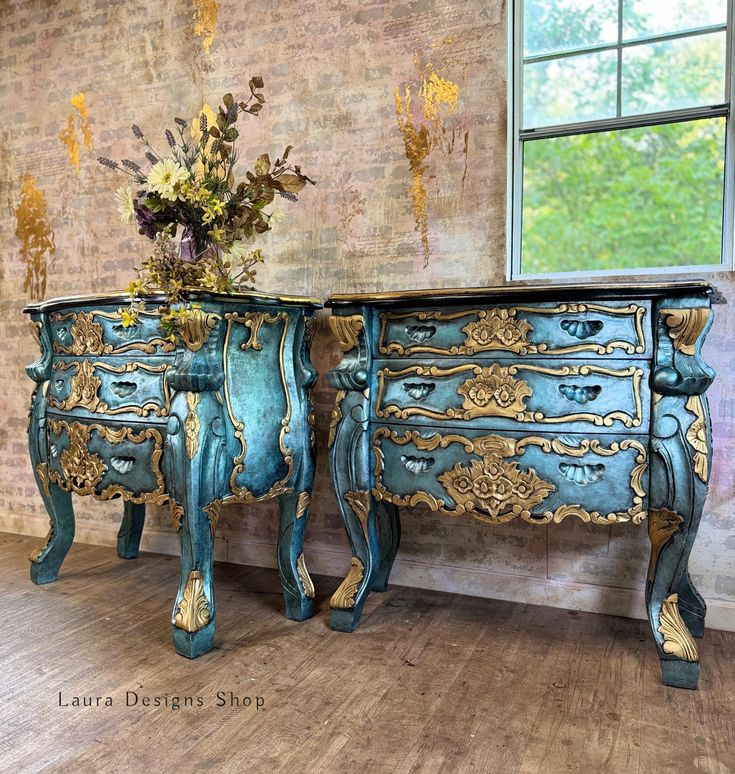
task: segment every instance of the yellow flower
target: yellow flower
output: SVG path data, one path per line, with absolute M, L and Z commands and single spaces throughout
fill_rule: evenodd
M 225 234 L 224 230 L 218 226 L 214 226 L 213 229 L 207 232 L 211 237 L 214 242 L 220 242 L 224 238 Z
M 135 326 L 138 324 L 138 311 L 134 309 L 120 309 L 119 314 L 121 319 L 121 323 L 123 328 L 127 328 Z
M 215 218 L 223 214 L 223 203 L 218 200 L 214 200 L 214 202 L 204 207 L 203 223 L 211 223 Z
M 124 223 L 130 223 L 135 214 L 134 205 L 134 197 L 132 189 L 126 186 L 124 186 L 117 189 L 115 193 L 115 198 L 118 203 L 118 208 L 120 215 L 120 220 Z
M 143 290 L 144 286 L 142 281 L 138 278 L 130 283 L 127 289 L 129 295 L 133 298 L 139 294 Z
M 159 194 L 162 198 L 174 201 L 180 198 L 180 186 L 185 183 L 190 179 L 190 175 L 188 171 L 174 160 L 170 158 L 168 158 L 156 163 L 151 169 L 148 174 L 147 183 L 148 190 Z

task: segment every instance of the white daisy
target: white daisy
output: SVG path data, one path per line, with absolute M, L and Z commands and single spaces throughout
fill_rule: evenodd
M 169 157 L 156 163 L 150 170 L 147 177 L 147 186 L 148 190 L 159 194 L 162 198 L 174 201 L 178 199 L 180 195 L 177 189 L 178 185 L 187 181 L 191 178 L 188 171 L 174 160 Z
M 134 194 L 130 187 L 124 186 L 117 189 L 115 193 L 115 198 L 118 203 L 118 208 L 120 215 L 120 220 L 124 223 L 130 223 L 134 217 L 135 213 L 134 206 Z

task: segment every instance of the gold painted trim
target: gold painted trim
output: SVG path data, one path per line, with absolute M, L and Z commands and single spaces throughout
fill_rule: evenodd
M 364 320 L 361 314 L 344 316 L 333 315 L 328 318 L 331 331 L 336 338 L 340 349 L 344 352 L 349 351 L 357 346 L 358 338 L 360 334 L 364 329 Z
M 282 310 L 275 315 L 276 319 L 273 324 L 280 319 L 284 324 L 279 346 L 278 363 L 281 380 L 286 402 L 286 413 L 281 422 L 281 429 L 279 435 L 279 448 L 288 471 L 281 480 L 275 482 L 266 494 L 256 497 L 246 488 L 237 486 L 237 477 L 245 468 L 244 461 L 247 451 L 247 446 L 244 434 L 244 424 L 238 421 L 233 412 L 228 385 L 228 355 L 232 327 L 233 323 L 244 324 L 247 317 L 230 312 L 225 317 L 227 324 L 223 353 L 224 387 L 225 405 L 234 428 L 234 434 L 241 447 L 241 453 L 234 458 L 229 483 L 232 496 L 224 499 L 224 503 L 234 500 L 249 503 L 261 502 L 292 491 L 287 484 L 293 473 L 293 461 L 292 450 L 286 444 L 286 437 L 290 430 L 292 407 L 288 384 L 285 373 L 285 345 L 290 323 L 290 314 Z
M 335 609 L 351 609 L 355 607 L 355 596 L 360 583 L 363 579 L 364 575 L 364 567 L 360 559 L 352 556 L 350 570 L 330 599 L 330 608 Z
M 259 340 L 259 333 L 263 323 L 274 324 L 280 321 L 283 317 L 259 311 L 249 312 L 240 315 L 232 313 L 224 315 L 227 320 L 232 319 L 241 323 L 250 330 L 250 336 L 248 340 L 240 345 L 240 350 L 245 351 L 252 349 L 258 351 L 262 350 L 262 344 Z
M 50 493 L 48 471 L 48 466 L 46 462 L 39 462 L 35 467 L 35 473 L 40 481 L 42 489 L 46 496 L 50 498 Z
M 331 414 L 330 421 L 328 439 L 328 449 L 331 449 L 336 438 L 336 430 L 339 423 L 342 418 L 341 405 L 342 402 L 346 396 L 347 392 L 346 390 L 338 390 L 336 394 L 334 407 Z
M 690 662 L 695 662 L 699 661 L 697 646 L 692 636 L 681 617 L 678 604 L 678 594 L 672 594 L 663 602 L 660 614 L 658 630 L 663 636 L 662 648 L 665 653 Z
M 297 520 L 304 516 L 311 502 L 311 494 L 307 491 L 299 493 L 297 500 L 295 511 L 295 519 Z
M 184 518 L 185 513 L 183 505 L 178 502 L 174 499 L 170 497 L 169 502 L 169 508 L 171 520 L 176 532 L 180 532 L 183 516 Z
M 420 451 L 431 451 L 457 443 L 461 444 L 465 452 L 482 457 L 486 465 L 497 463 L 504 458 L 522 455 L 528 446 L 538 447 L 545 453 L 576 457 L 581 457 L 590 452 L 606 458 L 629 449 L 636 450 L 635 465 L 631 472 L 629 485 L 633 495 L 632 504 L 626 511 L 603 514 L 588 511 L 577 504 L 563 505 L 552 511 L 546 511 L 540 514 L 524 513 L 521 507 L 511 518 L 520 517 L 534 524 L 558 523 L 571 514 L 587 522 L 598 524 L 627 523 L 640 524 L 647 515 L 642 505 L 645 494 L 642 481 L 647 465 L 647 447 L 635 439 L 626 439 L 603 446 L 599 439 L 580 439 L 578 446 L 572 446 L 558 439 L 533 436 L 516 439 L 494 434 L 472 438 L 457 434 L 442 435 L 435 433 L 427 437 L 416 430 L 408 430 L 401 434 L 389 428 L 379 427 L 373 433 L 372 449 L 375 460 L 373 497 L 400 506 L 428 505 L 430 509 L 446 515 L 455 516 L 468 512 L 481 521 L 490 521 L 460 502 L 450 507 L 446 501 L 420 490 L 408 495 L 397 495 L 387 490 L 383 484 L 384 457 L 380 445 L 381 437 L 399 445 L 413 444 Z
M 553 307 L 544 307 L 519 305 L 512 307 L 496 307 L 448 312 L 436 311 L 380 312 L 381 325 L 378 340 L 378 351 L 382 354 L 407 355 L 420 352 L 444 355 L 472 355 L 480 352 L 499 351 L 508 351 L 523 355 L 531 354 L 559 355 L 580 352 L 593 352 L 599 354 L 611 354 L 617 349 L 622 349 L 628 355 L 645 353 L 646 345 L 642 322 L 646 312 L 646 307 L 635 304 L 619 307 L 590 303 L 563 303 Z M 553 349 L 543 342 L 537 345 L 527 342 L 527 334 L 533 329 L 526 319 L 516 317 L 519 312 L 554 315 L 561 314 L 581 314 L 589 312 L 598 312 L 611 315 L 630 316 L 634 326 L 637 343 L 615 340 L 604 345 L 592 342 L 585 344 L 581 343 Z M 388 321 L 405 319 L 451 321 L 474 315 L 477 319 L 461 329 L 465 336 L 465 344 L 441 348 L 418 344 L 405 347 L 398 342 L 385 342 Z M 493 334 L 488 343 L 473 340 L 472 336 L 476 329 L 471 326 L 487 326 L 488 335 Z M 499 322 L 497 326 L 490 326 L 489 318 Z M 502 338 L 508 339 L 504 345 Z
M 368 539 L 368 524 L 370 512 L 370 493 L 367 491 L 349 491 L 345 493 L 344 498 L 359 520 L 363 534 L 366 540 Z
M 303 553 L 298 557 L 297 564 L 297 572 L 303 587 L 304 593 L 307 597 L 313 599 L 315 596 L 315 588 L 307 569 Z
M 161 504 L 165 503 L 169 497 L 165 490 L 164 478 L 160 463 L 163 452 L 163 438 L 160 431 L 152 427 L 143 428 L 138 432 L 128 426 L 115 429 L 96 423 L 91 424 L 48 418 L 48 430 L 57 436 L 66 432 L 70 442 L 69 449 L 63 450 L 60 462 L 62 469 L 61 473 L 50 468 L 48 474 L 49 481 L 57 484 L 65 491 L 71 491 L 83 495 L 91 495 L 99 500 L 108 500 L 119 495 L 124 500 L 138 504 L 142 503 Z M 154 447 L 150 458 L 152 471 L 156 480 L 156 490 L 135 496 L 120 484 L 111 484 L 100 492 L 96 492 L 96 487 L 106 471 L 100 472 L 99 466 L 106 467 L 99 456 L 88 451 L 87 446 L 92 432 L 97 432 L 107 443 L 116 444 L 126 440 L 136 443 L 142 443 L 148 440 L 154 440 Z M 65 464 L 68 472 L 63 471 Z
M 43 347 L 41 335 L 43 327 L 42 323 L 39 321 L 30 321 L 29 325 L 32 335 L 41 352 L 43 352 Z
M 684 407 L 696 417 L 688 429 L 685 436 L 694 451 L 693 459 L 695 472 L 702 482 L 707 483 L 709 475 L 707 426 L 705 409 L 702 396 L 698 395 L 691 395 L 687 401 Z
M 531 422 L 550 424 L 578 421 L 586 421 L 598 426 L 611 427 L 615 420 L 620 420 L 626 428 L 639 427 L 642 422 L 642 406 L 641 387 L 644 370 L 633 366 L 619 370 L 590 365 L 574 366 L 570 365 L 554 368 L 521 363 L 513 364 L 506 367 L 493 363 L 489 368 L 476 364 L 467 364 L 445 369 L 435 366 L 412 366 L 396 371 L 384 367 L 377 372 L 378 390 L 374 414 L 379 418 L 421 416 L 442 420 L 469 420 L 479 417 L 506 417 L 521 422 Z M 624 379 L 630 378 L 636 412 L 635 417 L 623 411 L 614 411 L 604 415 L 587 412 L 578 412 L 550 417 L 539 411 L 525 411 L 525 399 L 533 394 L 525 380 L 512 378 L 522 370 L 554 376 L 584 376 L 595 374 Z M 464 396 L 463 407 L 456 409 L 451 407 L 442 412 L 413 406 L 402 408 L 396 404 L 382 405 L 387 380 L 410 375 L 437 378 L 452 376 L 467 371 L 472 372 L 476 378 L 470 379 L 458 388 L 457 392 Z M 494 379 L 503 382 L 509 395 L 514 397 L 507 407 L 502 407 L 495 401 L 491 401 L 484 407 L 474 404 L 467 394 L 477 379 Z
M 215 499 L 202 508 L 207 517 L 210 524 L 210 528 L 212 540 L 215 540 L 216 527 L 221 515 L 221 508 L 223 503 L 223 499 Z
M 52 394 L 48 401 L 50 407 L 66 411 L 79 407 L 98 414 L 113 415 L 132 413 L 142 417 L 148 417 L 152 412 L 159 417 L 170 414 L 171 396 L 165 374 L 170 364 L 165 364 L 153 366 L 137 362 L 126 363 L 118 367 L 103 362 L 86 360 L 65 362 L 67 361 L 54 361 L 53 371 L 60 370 L 64 371 L 76 366 L 77 370 L 70 381 L 70 393 L 64 401 L 58 402 Z M 100 400 L 97 394 L 102 384 L 102 380 L 94 374 L 96 368 L 110 373 L 121 374 L 142 370 L 154 374 L 163 374 L 161 381 L 163 390 L 164 404 L 151 401 L 143 405 L 131 404 L 113 408 Z
M 186 451 L 189 459 L 193 459 L 199 447 L 199 436 L 201 425 L 197 412 L 197 408 L 201 400 L 201 394 L 197 392 L 186 392 L 186 400 L 188 408 L 188 413 L 184 423 L 184 429 L 186 441 Z
M 648 509 L 648 533 L 651 546 L 651 554 L 647 579 L 652 580 L 662 550 L 683 523 L 683 518 L 674 511 L 667 508 Z
M 156 354 L 158 347 L 163 354 L 175 350 L 175 343 L 160 337 L 154 338 L 144 342 L 132 342 L 116 348 L 112 344 L 104 342 L 104 330 L 101 325 L 94 320 L 94 316 L 100 316 L 106 319 L 120 319 L 119 312 L 113 313 L 106 313 L 98 311 L 84 312 L 56 313 L 51 315 L 49 319 L 52 324 L 70 319 L 73 321 L 70 331 L 72 338 L 72 344 L 66 347 L 53 340 L 52 347 L 54 354 L 69 355 L 115 355 L 124 353 L 134 350 L 139 350 L 147 354 Z M 152 312 L 150 316 L 158 316 Z
M 36 563 L 40 558 L 49 548 L 54 536 L 54 527 L 53 522 L 49 519 L 49 529 L 42 545 L 37 547 L 32 550 L 29 556 L 29 561 Z
M 668 334 L 675 349 L 687 355 L 693 356 L 696 352 L 696 343 L 709 320 L 711 309 L 707 307 L 695 307 L 691 308 L 660 309 L 659 314 L 662 318 L 668 330 Z
M 175 615 L 175 626 L 191 633 L 198 631 L 208 624 L 210 619 L 209 603 L 204 592 L 202 573 L 193 569 L 189 575 L 182 599 L 177 608 Z
M 218 321 L 222 319 L 221 315 L 199 309 L 191 309 L 187 315 L 179 320 L 179 331 L 182 339 L 189 350 L 193 352 L 199 351 L 208 341 L 212 332 L 216 326 Z

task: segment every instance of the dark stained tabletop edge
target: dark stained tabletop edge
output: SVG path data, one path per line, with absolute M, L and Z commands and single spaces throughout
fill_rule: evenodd
M 323 308 L 322 300 L 314 297 L 282 295 L 256 291 L 242 291 L 230 294 L 191 289 L 186 291 L 187 299 L 195 301 L 199 299 L 226 302 L 248 301 L 259 304 L 307 307 L 311 309 Z M 26 313 L 47 312 L 73 306 L 119 305 L 126 306 L 130 301 L 130 295 L 122 290 L 108 293 L 88 294 L 55 298 L 28 305 L 22 310 Z M 164 304 L 168 298 L 161 293 L 137 296 L 136 300 L 143 301 L 147 304 Z
M 706 294 L 710 296 L 712 303 L 725 303 L 724 299 L 711 283 L 701 280 L 674 282 L 636 282 L 593 284 L 508 285 L 491 287 L 456 288 L 395 291 L 370 293 L 336 294 L 329 296 L 324 305 L 328 307 L 341 307 L 365 305 L 386 307 L 393 306 L 408 306 L 444 304 L 458 304 L 477 301 L 509 301 L 531 297 L 535 300 L 592 300 L 596 299 L 619 300 L 639 298 L 657 298 L 690 294 Z

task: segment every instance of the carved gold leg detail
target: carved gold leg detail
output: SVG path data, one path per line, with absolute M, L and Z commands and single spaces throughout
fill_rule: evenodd
M 202 573 L 194 570 L 190 572 L 184 594 L 175 616 L 175 625 L 179 628 L 189 632 L 195 632 L 207 625 L 210 619 L 209 604 L 203 589 Z
M 297 568 L 299 577 L 303 585 L 304 591 L 307 597 L 313 599 L 315 595 L 315 588 L 307 569 L 303 553 L 301 553 L 297 561 Z
M 363 578 L 364 569 L 361 561 L 357 557 L 352 557 L 350 570 L 345 578 L 330 599 L 330 608 L 335 609 L 352 609 L 355 605 L 355 594 L 359 585 Z
M 699 661 L 697 646 L 681 617 L 678 604 L 678 594 L 671 594 L 663 603 L 661 610 L 660 619 L 658 630 L 664 637 L 663 648 L 664 652 L 690 662 L 695 662 Z

